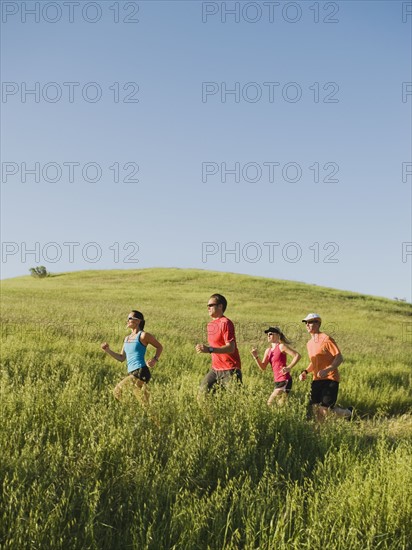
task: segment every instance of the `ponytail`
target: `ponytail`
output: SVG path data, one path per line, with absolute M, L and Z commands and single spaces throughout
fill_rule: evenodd
M 285 337 L 285 336 L 282 331 L 281 333 L 280 331 L 279 335 L 281 342 L 287 345 L 292 343 L 291 342 L 291 341 Z
M 144 317 L 142 313 L 136 310 L 132 310 L 133 315 L 135 318 L 140 320 L 139 327 L 140 330 L 144 330 L 145 322 L 145 321 Z

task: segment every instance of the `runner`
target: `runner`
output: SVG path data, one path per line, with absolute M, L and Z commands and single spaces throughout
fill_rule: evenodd
M 128 315 L 127 322 L 127 327 L 131 330 L 131 334 L 125 338 L 121 353 L 117 353 L 111 350 L 107 342 L 101 343 L 101 348 L 109 355 L 118 361 L 123 363 L 127 358 L 128 375 L 120 382 L 116 386 L 113 393 L 116 399 L 120 400 L 125 387 L 131 387 L 136 397 L 141 397 L 143 402 L 147 404 L 149 400 L 149 393 L 147 388 L 147 384 L 151 377 L 151 373 L 149 369 L 154 367 L 159 360 L 163 347 L 152 334 L 143 331 L 145 323 L 143 314 L 138 311 L 134 310 Z M 156 352 L 155 356 L 145 362 L 145 355 L 147 347 L 149 344 L 155 348 Z
M 336 406 L 340 378 L 338 368 L 343 362 L 343 357 L 335 341 L 328 335 L 320 331 L 321 321 L 321 317 L 316 313 L 310 313 L 302 320 L 306 325 L 307 330 L 311 337 L 307 344 L 307 348 L 310 361 L 309 366 L 299 375 L 299 380 L 303 381 L 306 380 L 307 374 L 311 373 L 313 377 L 311 388 L 309 405 L 313 412 L 316 420 L 320 422 L 324 420 L 326 416 L 332 412 L 339 417 L 350 419 L 352 415 L 352 407 L 347 409 Z
M 212 367 L 201 382 L 200 389 L 201 392 L 209 392 L 216 384 L 225 387 L 234 380 L 241 384 L 242 383 L 241 362 L 236 343 L 234 324 L 224 315 L 227 305 L 227 301 L 225 297 L 220 294 L 213 294 L 209 299 L 207 305 L 209 315 L 212 319 L 208 324 L 207 328 L 208 336 L 208 344 L 197 344 L 195 349 L 197 353 L 210 353 L 212 356 Z
M 276 398 L 280 403 L 285 400 L 280 398 L 286 398 L 292 387 L 292 378 L 290 372 L 292 368 L 296 365 L 301 358 L 300 354 L 295 350 L 288 346 L 290 342 L 278 327 L 270 327 L 264 331 L 271 346 L 265 350 L 262 362 L 259 358 L 257 348 L 252 348 L 251 353 L 259 367 L 264 372 L 268 364 L 271 364 L 274 377 L 275 387 L 267 402 L 270 407 Z M 292 360 L 287 367 L 287 355 L 291 356 Z

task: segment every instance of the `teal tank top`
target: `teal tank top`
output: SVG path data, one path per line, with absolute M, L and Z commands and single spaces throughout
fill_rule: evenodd
M 145 360 L 146 347 L 140 341 L 140 336 L 142 331 L 139 331 L 136 340 L 129 342 L 125 340 L 124 345 L 124 351 L 126 355 L 127 362 L 128 372 L 131 372 L 135 370 L 143 367 L 146 365 Z

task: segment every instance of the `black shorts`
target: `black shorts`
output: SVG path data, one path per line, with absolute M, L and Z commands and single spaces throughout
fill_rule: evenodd
M 325 407 L 329 408 L 333 408 L 335 405 L 337 400 L 339 384 L 338 382 L 329 380 L 317 380 L 312 382 L 310 396 L 310 404 L 318 404 Z
M 211 369 L 206 375 L 202 381 L 200 387 L 200 391 L 209 391 L 217 384 L 222 387 L 227 386 L 230 382 L 235 381 L 241 384 L 242 382 L 242 373 L 240 369 L 221 370 L 217 370 Z
M 151 376 L 150 370 L 147 366 L 143 366 L 143 367 L 137 369 L 129 373 L 129 375 L 131 375 L 140 380 L 146 383 L 150 382 Z
M 289 393 L 292 387 L 292 378 L 291 378 L 288 380 L 277 382 L 275 382 L 275 389 L 284 389 L 285 393 Z

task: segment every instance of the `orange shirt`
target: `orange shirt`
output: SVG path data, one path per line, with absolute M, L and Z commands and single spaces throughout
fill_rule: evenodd
M 326 377 L 321 378 L 317 375 L 319 371 L 328 367 L 331 365 L 335 356 L 341 353 L 335 341 L 325 333 L 318 333 L 308 341 L 307 346 L 308 353 L 313 370 L 310 372 L 313 376 L 313 380 L 333 380 L 339 383 L 339 375 L 338 368 L 328 373 Z

